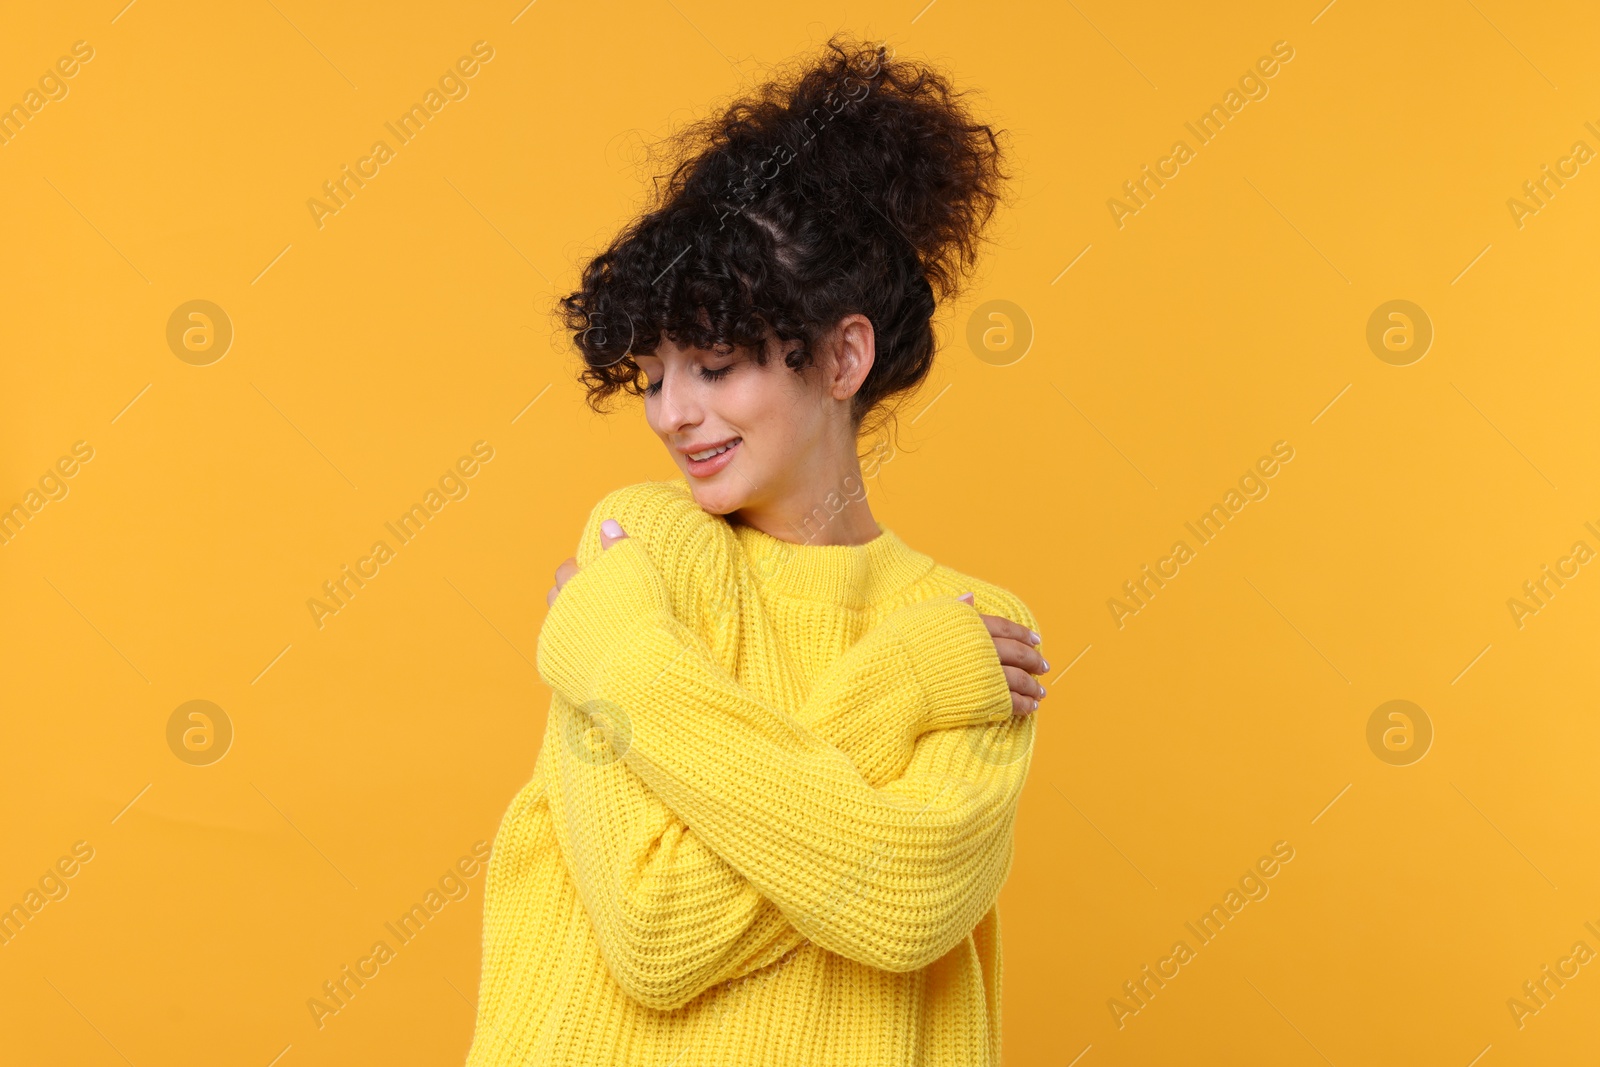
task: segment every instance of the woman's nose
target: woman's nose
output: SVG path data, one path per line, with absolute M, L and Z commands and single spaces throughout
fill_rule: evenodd
M 657 396 L 659 403 L 655 421 L 660 432 L 677 433 L 693 427 L 701 421 L 701 413 L 693 389 L 684 387 L 683 379 L 669 370 L 665 373 Z

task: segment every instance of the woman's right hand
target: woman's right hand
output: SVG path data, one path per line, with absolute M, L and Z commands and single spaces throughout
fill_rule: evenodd
M 1013 714 L 1021 716 L 1030 714 L 1037 709 L 1039 699 L 1045 696 L 1046 690 L 1033 675 L 1050 671 L 1050 664 L 1038 653 L 1035 635 L 1029 629 L 1009 619 L 979 612 L 980 616 L 994 641 L 997 652 L 1011 691 Z M 969 592 L 956 598 L 968 604 L 974 604 L 973 594 Z

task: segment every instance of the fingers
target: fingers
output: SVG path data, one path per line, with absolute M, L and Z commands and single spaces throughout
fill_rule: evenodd
M 1006 618 L 979 612 L 980 616 L 992 638 L 1010 689 L 1013 713 L 1020 716 L 1034 713 L 1047 690 L 1034 676 L 1050 671 L 1050 664 L 1037 650 L 1039 635 L 1022 625 Z M 968 591 L 956 599 L 975 606 L 974 595 Z
M 1039 700 L 1045 696 L 1046 690 L 1033 675 L 1020 668 L 1011 666 L 1002 666 L 1013 696 L 1013 706 L 1015 710 L 1033 711 Z M 1018 699 L 1027 702 L 1023 707 L 1018 707 Z
M 1050 668 L 1048 661 L 1032 646 L 1010 638 L 996 637 L 994 641 L 1001 664 L 1019 667 L 1033 675 L 1049 673 Z
M 547 592 L 547 605 L 553 605 L 562 587 L 579 569 L 575 557 L 569 557 L 557 567 L 555 572 L 556 582 Z
M 1007 638 L 1026 645 L 1035 646 L 1039 643 L 1032 632 L 1026 627 L 1011 620 L 998 616 L 979 613 L 991 635 L 998 638 Z
M 555 570 L 556 584 L 547 591 L 547 606 L 553 605 L 562 587 L 580 569 L 575 557 L 568 557 Z M 602 550 L 610 548 L 613 544 L 629 536 L 616 520 L 608 518 L 601 523 L 600 532 L 600 541 Z

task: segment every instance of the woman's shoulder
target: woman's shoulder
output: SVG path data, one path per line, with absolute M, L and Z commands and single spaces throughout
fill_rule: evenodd
M 615 519 L 629 536 L 640 538 L 653 561 L 665 572 L 674 572 L 682 568 L 704 568 L 709 572 L 727 563 L 732 530 L 721 516 L 706 512 L 695 500 L 687 484 L 680 479 L 641 481 L 610 490 L 592 508 L 583 527 L 576 557 L 580 566 L 586 565 L 600 554 L 599 527 L 605 519 Z
M 982 613 L 995 615 L 1012 620 L 1038 633 L 1038 622 L 1026 603 L 1020 596 L 1005 587 L 963 573 L 943 564 L 936 564 L 926 580 L 934 591 L 933 595 L 957 595 L 970 590 L 974 595 L 975 607 Z
M 710 520 L 718 518 L 699 507 L 686 483 L 679 479 L 639 481 L 610 490 L 594 505 L 589 521 L 596 527 L 604 518 L 614 518 L 625 525 L 631 518 L 636 525 L 657 527 L 690 523 L 700 518 Z
M 579 566 L 586 566 L 603 552 L 599 542 L 600 524 L 606 519 L 616 519 L 628 536 L 639 540 L 664 581 L 672 614 L 704 637 L 720 659 L 737 644 L 737 550 L 735 533 L 723 517 L 700 508 L 686 482 L 679 480 L 647 480 L 616 488 L 601 498 L 587 517 L 576 556 Z

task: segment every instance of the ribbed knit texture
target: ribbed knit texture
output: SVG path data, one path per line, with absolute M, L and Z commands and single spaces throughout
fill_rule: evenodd
M 553 694 L 533 775 L 502 818 L 485 881 L 483 974 L 468 1067 L 562 1065 L 652 1067 L 896 1067 L 978 1067 L 999 1062 L 1002 962 L 997 897 L 1011 865 L 1013 821 L 1031 758 L 1036 716 L 1012 717 L 1008 683 L 979 611 L 1038 627 L 1027 607 L 1008 591 L 940 566 L 884 528 L 866 545 L 798 545 L 702 511 L 683 480 L 641 482 L 609 493 L 591 512 L 575 552 L 581 570 L 564 585 L 538 636 L 537 669 Z M 631 536 L 602 551 L 598 525 L 614 517 Z M 953 598 L 971 589 L 975 608 Z

